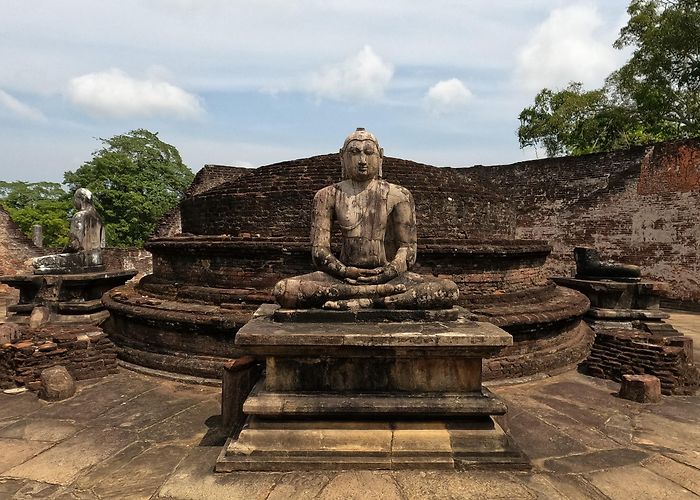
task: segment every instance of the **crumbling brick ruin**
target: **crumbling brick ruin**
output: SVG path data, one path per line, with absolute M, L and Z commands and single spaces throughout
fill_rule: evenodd
M 571 252 L 575 246 L 592 246 L 611 259 L 641 266 L 646 277 L 670 283 L 670 304 L 700 308 L 700 237 L 698 215 L 700 211 L 700 138 L 685 141 L 669 142 L 621 151 L 572 157 L 552 158 L 498 166 L 479 166 L 459 170 L 470 178 L 491 186 L 514 203 L 518 217 L 516 237 L 547 240 L 554 248 L 546 265 L 550 275 L 570 275 L 575 267 Z

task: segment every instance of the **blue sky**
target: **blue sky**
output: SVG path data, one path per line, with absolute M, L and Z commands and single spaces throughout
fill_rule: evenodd
M 336 151 L 347 133 L 362 125 L 377 134 L 387 155 L 438 165 L 460 166 L 514 162 L 536 157 L 537 151 L 519 149 L 516 134 L 519 113 L 542 87 L 559 88 L 576 79 L 589 88 L 599 86 L 606 75 L 629 56 L 610 47 L 626 20 L 627 0 L 570 1 L 562 0 L 434 0 L 430 2 L 414 0 L 127 0 L 117 1 L 61 0 L 3 0 L 0 25 L 0 180 L 61 181 L 64 171 L 77 169 L 101 145 L 97 140 L 141 127 L 158 132 L 161 139 L 176 146 L 193 172 L 207 163 L 252 166 Z

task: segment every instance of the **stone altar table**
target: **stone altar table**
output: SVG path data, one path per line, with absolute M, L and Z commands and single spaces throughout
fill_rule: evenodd
M 494 325 L 466 320 L 459 308 L 444 310 L 360 310 L 356 311 L 288 310 L 269 304 L 260 307 L 252 320 L 239 330 L 235 343 L 250 353 L 267 360 L 267 374 L 246 399 L 243 408 L 248 417 L 242 432 L 228 440 L 217 461 L 216 471 L 253 470 L 343 469 L 459 468 L 493 466 L 524 467 L 528 463 L 493 417 L 506 414 L 506 406 L 481 384 L 482 358 L 512 344 L 512 336 Z

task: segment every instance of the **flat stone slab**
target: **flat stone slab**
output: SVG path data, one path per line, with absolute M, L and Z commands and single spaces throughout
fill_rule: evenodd
M 321 322 L 338 323 L 373 323 L 394 322 L 457 321 L 465 312 L 456 306 L 450 309 L 426 310 L 402 310 L 380 309 L 366 309 L 342 311 L 338 311 L 319 309 L 289 309 L 279 308 L 274 311 L 272 319 L 276 322 L 288 322 L 317 323 Z
M 506 413 L 508 407 L 487 389 L 483 388 L 482 392 L 466 393 L 411 393 L 403 395 L 395 393 L 382 394 L 378 393 L 292 393 L 263 391 L 260 383 L 251 393 L 244 403 L 243 410 L 246 414 L 270 417 L 288 416 L 286 417 L 359 415 L 368 416 L 424 416 L 464 417 L 502 415 Z
M 13 286 L 13 284 L 28 284 L 35 283 L 40 284 L 44 279 L 48 280 L 54 278 L 66 282 L 88 282 L 100 280 L 109 280 L 119 278 L 126 278 L 126 281 L 137 274 L 137 270 L 121 270 L 123 271 L 100 272 L 81 273 L 69 274 L 44 274 L 6 275 L 0 276 L 0 283 L 4 283 Z
M 632 320 L 661 320 L 670 318 L 670 314 L 660 310 L 630 309 L 620 309 L 598 308 L 592 307 L 586 314 L 586 316 L 594 319 L 627 321 Z
M 597 292 L 606 290 L 618 290 L 622 291 L 631 288 L 644 291 L 648 293 L 651 292 L 661 293 L 668 290 L 668 285 L 664 282 L 651 281 L 641 280 L 623 281 L 608 279 L 579 278 L 563 277 L 552 277 L 552 279 L 557 285 L 564 286 L 582 291 L 588 291 Z
M 513 444 L 501 427 L 489 418 L 464 419 L 450 422 L 427 421 L 343 420 L 271 420 L 251 418 L 236 440 L 229 438 L 216 463 L 216 472 L 256 471 L 375 469 L 393 470 L 402 469 L 432 469 L 481 468 L 485 466 L 529 468 L 529 461 Z
M 252 354 L 293 356 L 318 354 L 322 353 L 327 356 L 371 356 L 372 350 L 381 350 L 407 356 L 414 356 L 420 352 L 439 351 L 442 356 L 460 355 L 470 357 L 481 357 L 495 352 L 513 343 L 512 336 L 500 328 L 490 323 L 465 320 L 451 321 L 413 321 L 370 324 L 347 322 L 334 323 L 322 322 L 274 322 L 274 313 L 280 306 L 265 304 L 257 310 L 252 320 L 240 329 L 236 336 L 236 344 Z

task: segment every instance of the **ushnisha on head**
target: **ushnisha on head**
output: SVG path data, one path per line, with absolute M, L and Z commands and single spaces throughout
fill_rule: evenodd
M 79 210 L 83 210 L 93 204 L 93 196 L 90 190 L 84 188 L 80 188 L 75 191 L 74 198 L 74 204 L 75 208 Z
M 355 132 L 351 133 L 345 140 L 340 152 L 343 180 L 350 179 L 357 181 L 367 181 L 373 179 L 382 177 L 382 171 L 383 149 L 381 148 L 377 139 L 374 135 L 363 128 L 357 128 Z

